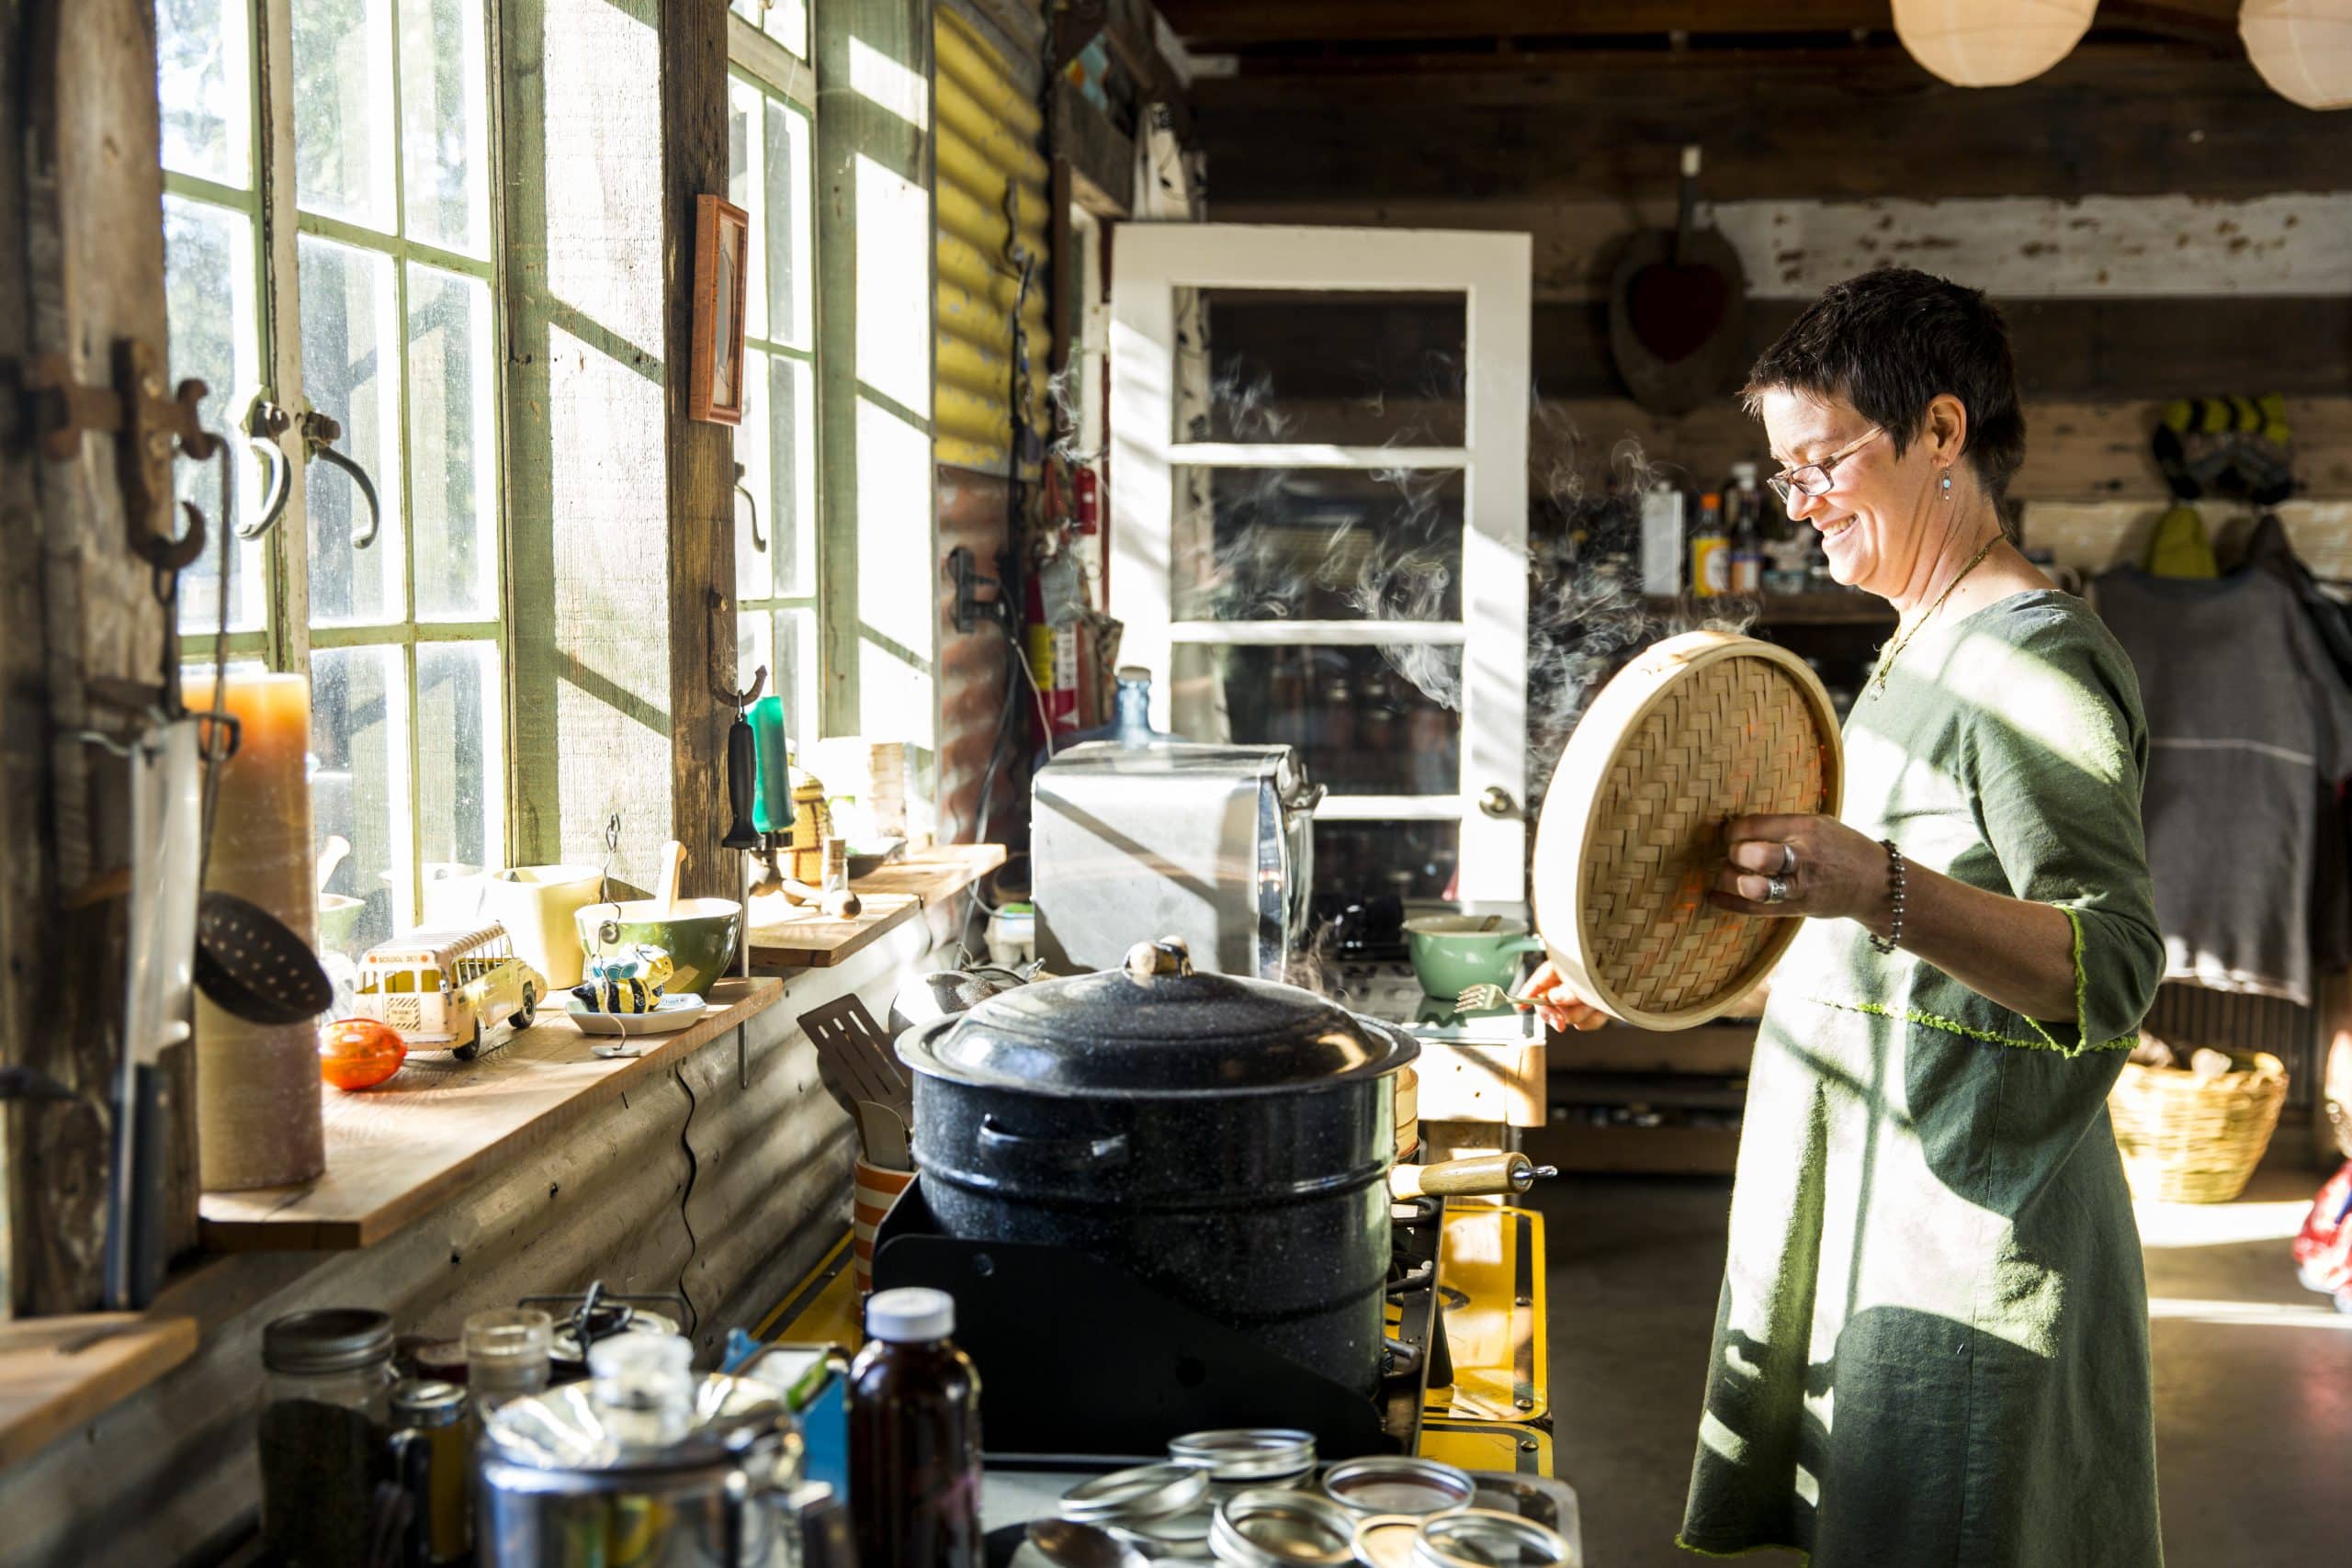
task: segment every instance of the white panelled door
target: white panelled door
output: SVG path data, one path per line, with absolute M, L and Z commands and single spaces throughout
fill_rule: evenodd
M 1532 244 L 1526 234 L 1178 223 L 1122 224 L 1112 245 L 1110 607 L 1125 627 L 1120 658 L 1154 672 L 1154 724 L 1191 739 L 1293 743 L 1329 793 L 1317 814 L 1317 884 L 1325 887 L 1511 903 L 1525 897 L 1526 545 Z

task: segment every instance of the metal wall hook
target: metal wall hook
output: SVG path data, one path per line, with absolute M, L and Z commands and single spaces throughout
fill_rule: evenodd
M 368 548 L 375 543 L 380 532 L 381 513 L 379 498 L 370 478 L 362 467 L 353 459 L 330 446 L 320 444 L 312 447 L 311 456 L 323 459 L 347 474 L 359 491 L 368 509 L 369 521 L 365 531 L 352 538 L 352 547 L 356 550 Z
M 734 491 L 741 497 L 751 512 L 751 527 L 752 547 L 756 552 L 763 554 L 767 552 L 767 542 L 761 530 L 758 503 L 755 495 L 743 481 L 744 465 L 736 463 Z
M 758 666 L 751 686 L 740 692 L 735 689 L 729 674 L 729 662 L 724 656 L 732 652 L 735 645 L 733 619 L 726 595 L 714 588 L 707 592 L 711 657 L 710 689 L 721 705 L 740 711 L 758 700 L 765 687 L 768 672 L 766 665 Z

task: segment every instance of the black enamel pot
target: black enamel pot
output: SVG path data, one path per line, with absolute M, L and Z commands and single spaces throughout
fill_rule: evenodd
M 1102 1259 L 1298 1363 L 1369 1394 L 1379 1382 L 1383 1301 L 1391 1247 L 1386 1177 L 1394 1156 L 1396 1074 L 1419 1054 L 1413 1038 L 1292 987 L 1234 976 L 1194 974 L 1181 943 L 1140 945 L 1124 969 L 1027 986 L 915 1031 L 899 1044 L 914 1078 L 915 1155 L 929 1205 L 943 1229 L 956 1237 L 1066 1247 Z

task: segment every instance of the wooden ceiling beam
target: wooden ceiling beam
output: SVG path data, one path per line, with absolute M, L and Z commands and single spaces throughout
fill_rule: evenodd
M 1494 37 L 1629 37 L 1676 32 L 1784 34 L 1892 28 L 1889 0 L 1160 0 L 1159 10 L 1190 50 L 1214 52 L 1289 44 L 1431 41 Z

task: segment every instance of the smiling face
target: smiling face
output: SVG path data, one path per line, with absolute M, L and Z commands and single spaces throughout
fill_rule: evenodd
M 1882 434 L 1840 458 L 1831 469 L 1831 489 L 1817 497 L 1792 491 L 1788 515 L 1819 532 L 1835 581 L 1896 600 L 1913 581 L 1931 544 L 1927 525 L 1938 493 L 1934 440 L 1914 439 L 1899 457 L 1890 436 Z M 1841 400 L 1824 400 L 1785 387 L 1760 392 L 1755 402 L 1769 436 L 1772 457 L 1785 468 L 1822 461 L 1872 434 L 1874 424 Z

